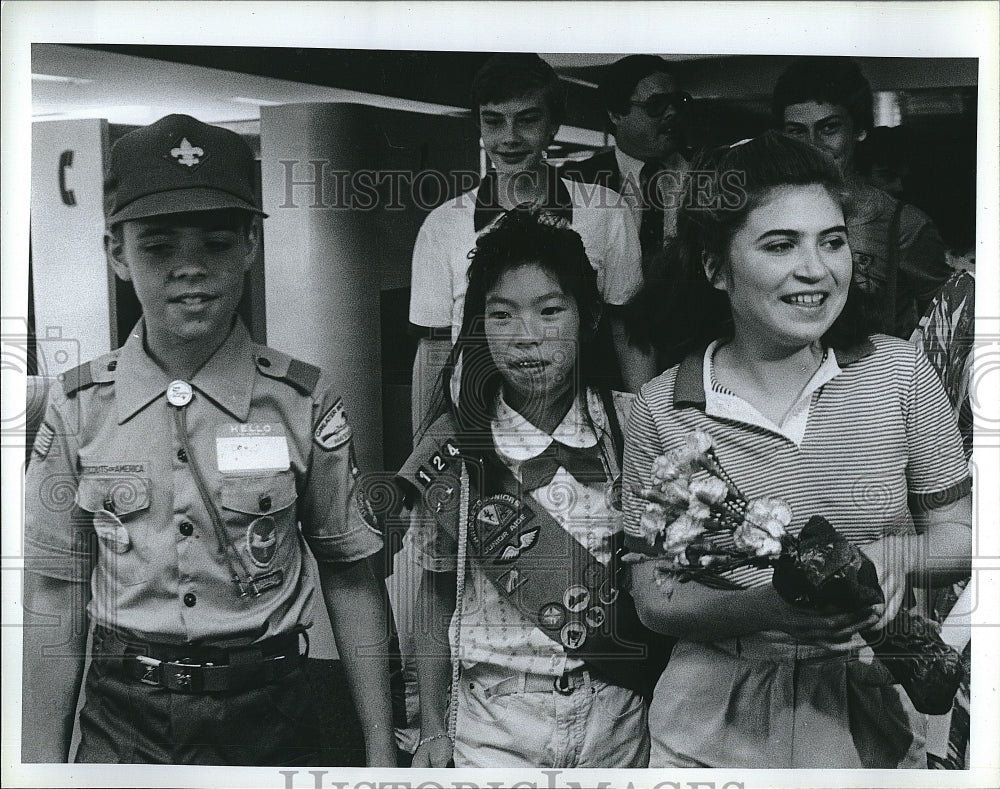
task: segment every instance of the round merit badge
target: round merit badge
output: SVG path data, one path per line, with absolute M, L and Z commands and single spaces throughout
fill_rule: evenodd
M 544 629 L 555 630 L 561 628 L 566 618 L 566 613 L 564 608 L 558 603 L 550 603 L 543 606 L 540 610 L 538 618 L 540 624 Z
M 570 621 L 560 630 L 560 641 L 567 649 L 575 649 L 581 647 L 586 640 L 587 636 L 586 628 L 581 622 L 575 621 Z
M 170 404 L 178 407 L 182 407 L 188 404 L 192 398 L 192 386 L 185 381 L 181 380 L 174 380 L 167 386 L 167 399 Z
M 587 608 L 590 602 L 590 594 L 586 587 L 579 585 L 573 585 L 566 589 L 563 599 L 564 606 L 570 611 L 574 613 L 579 612 Z
M 605 613 L 603 609 L 598 606 L 594 606 L 588 609 L 584 617 L 586 623 L 590 628 L 595 629 L 599 628 L 605 623 Z
M 275 554 L 276 550 L 277 536 L 276 524 L 272 516 L 263 516 L 253 521 L 248 527 L 246 538 L 248 551 L 252 560 L 258 567 L 265 568 L 269 565 Z

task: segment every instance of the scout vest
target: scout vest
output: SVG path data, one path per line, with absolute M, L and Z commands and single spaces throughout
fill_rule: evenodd
M 457 542 L 464 534 L 468 541 L 468 554 L 498 591 L 529 622 L 608 681 L 649 696 L 667 661 L 673 639 L 649 631 L 639 620 L 631 596 L 621 587 L 617 574 L 622 532 L 617 535 L 610 565 L 603 565 L 547 512 L 501 462 L 492 447 L 477 447 L 462 441 L 450 415 L 444 415 L 431 426 L 400 473 L 422 496 L 422 501 L 441 529 Z M 621 481 L 619 465 L 621 433 L 610 397 L 604 405 L 610 429 L 600 431 L 599 446 L 604 459 L 600 479 L 605 479 L 614 508 L 620 509 Z M 468 510 L 459 512 L 464 468 L 468 486 Z

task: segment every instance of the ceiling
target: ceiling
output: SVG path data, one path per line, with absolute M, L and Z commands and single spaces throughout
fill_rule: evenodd
M 305 102 L 353 102 L 431 114 L 465 114 L 472 76 L 491 53 L 275 47 L 33 44 L 32 49 L 32 114 L 34 120 L 103 117 L 116 124 L 143 125 L 171 112 L 183 112 L 251 134 L 256 131 L 261 105 Z M 765 107 L 773 83 L 793 56 L 669 55 L 663 57 L 675 62 L 682 83 L 697 99 Z M 598 147 L 605 143 L 604 118 L 595 95 L 601 67 L 621 56 L 610 54 L 543 54 L 565 80 L 568 93 L 568 117 L 558 139 L 571 145 Z M 858 58 L 875 91 L 922 90 L 976 86 L 979 62 L 973 58 Z

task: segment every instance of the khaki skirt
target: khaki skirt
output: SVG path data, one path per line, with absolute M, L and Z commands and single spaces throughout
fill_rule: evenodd
M 926 718 L 915 710 L 905 693 L 859 640 L 856 648 L 840 652 L 788 641 L 784 634 L 768 632 L 713 643 L 678 642 L 656 688 L 649 712 L 651 743 L 650 767 L 845 768 L 927 768 L 924 751 Z

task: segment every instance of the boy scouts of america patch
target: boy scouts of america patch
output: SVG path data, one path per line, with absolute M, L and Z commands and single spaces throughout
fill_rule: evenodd
M 343 445 L 351 439 L 352 433 L 345 414 L 342 399 L 338 399 L 335 403 L 321 420 L 314 433 L 314 439 L 319 446 L 325 450 L 333 450 Z
M 54 428 L 47 422 L 43 421 L 37 433 L 34 441 L 33 450 L 34 454 L 43 459 L 47 456 L 51 448 L 55 435 Z

